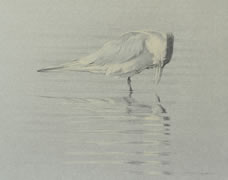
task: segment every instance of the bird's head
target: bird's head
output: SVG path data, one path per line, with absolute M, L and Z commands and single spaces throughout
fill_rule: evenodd
M 167 38 L 166 49 L 166 53 L 162 63 L 162 67 L 163 67 L 168 63 L 169 63 L 171 59 L 173 54 L 174 40 L 174 35 L 171 33 L 167 33 Z

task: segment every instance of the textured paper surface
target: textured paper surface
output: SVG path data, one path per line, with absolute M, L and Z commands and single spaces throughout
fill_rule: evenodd
M 228 37 L 227 32 L 227 1 L 223 0 L 214 1 L 210 0 L 120 0 L 113 1 L 97 0 L 68 0 L 64 1 L 50 0 L 31 1 L 27 0 L 0 0 L 0 99 L 0 180 L 69 180 L 73 179 L 82 180 L 155 180 L 197 179 L 204 180 L 227 179 L 228 125 L 227 116 L 228 68 L 227 41 Z M 154 91 L 152 70 L 146 70 L 132 78 L 133 94 L 129 94 L 126 78 L 117 78 L 89 73 L 73 72 L 62 72 L 38 73 L 37 69 L 66 63 L 94 52 L 99 49 L 102 45 L 126 32 L 135 31 L 144 29 L 162 32 L 172 32 L 175 37 L 173 58 L 165 67 L 159 87 Z

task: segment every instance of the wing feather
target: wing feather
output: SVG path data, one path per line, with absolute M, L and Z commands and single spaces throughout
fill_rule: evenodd
M 81 59 L 79 61 L 83 64 L 91 64 L 103 66 L 102 65 L 114 64 L 118 64 L 125 63 L 129 61 L 135 57 L 140 55 L 143 52 L 145 44 L 145 40 L 146 36 L 141 33 L 134 32 L 130 32 L 121 36 L 121 37 L 115 40 L 109 42 L 104 45 L 101 49 L 94 53 L 88 56 Z

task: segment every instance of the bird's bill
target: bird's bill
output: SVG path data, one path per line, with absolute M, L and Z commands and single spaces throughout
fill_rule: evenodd
M 156 67 L 155 65 L 155 71 L 154 80 L 156 85 L 159 84 L 159 83 L 161 79 L 163 69 L 161 65 L 159 63 Z

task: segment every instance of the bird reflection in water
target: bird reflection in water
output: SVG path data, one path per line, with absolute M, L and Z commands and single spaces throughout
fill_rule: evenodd
M 148 175 L 161 174 L 170 175 L 171 173 L 169 169 L 170 145 L 169 134 L 170 136 L 170 119 L 164 107 L 161 103 L 160 97 L 154 93 L 152 97 L 152 103 L 148 104 L 142 103 L 133 97 L 133 92 L 130 92 L 128 96 L 122 97 L 100 98 L 69 98 L 65 97 L 56 98 L 66 101 L 68 105 L 75 106 L 74 114 L 69 115 L 67 123 L 67 146 L 65 163 L 68 165 L 77 165 L 84 164 L 88 165 L 101 166 L 105 165 L 106 168 L 111 168 L 115 166 L 121 167 L 121 172 L 135 173 L 139 175 Z M 55 98 L 53 97 L 45 97 L 48 98 Z

